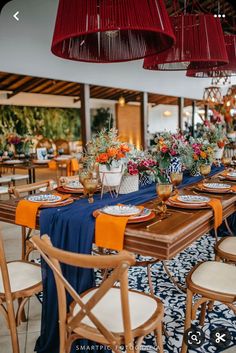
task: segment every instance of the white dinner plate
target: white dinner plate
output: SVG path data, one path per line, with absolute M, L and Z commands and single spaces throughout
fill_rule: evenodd
M 211 189 L 230 189 L 231 187 L 231 185 L 222 183 L 203 183 L 203 187 Z
M 52 203 L 57 202 L 61 200 L 61 197 L 57 195 L 47 194 L 43 194 L 41 195 L 32 195 L 25 198 L 26 199 L 29 201 L 34 202 L 45 202 Z
M 231 177 L 236 178 L 236 172 L 230 172 L 226 174 L 228 175 L 227 176 Z
M 77 180 L 73 180 L 75 181 L 70 181 L 67 183 L 66 183 L 65 187 L 67 187 L 71 189 L 79 189 L 83 188 L 83 185 Z
M 21 160 L 8 160 L 3 163 L 8 164 L 20 164 L 24 162 Z
M 184 203 L 200 204 L 204 203 L 204 204 L 210 201 L 210 198 L 205 196 L 195 195 L 182 195 L 177 197 L 178 200 Z
M 146 208 L 145 208 L 143 209 L 142 209 L 141 213 L 135 216 L 132 216 L 131 219 L 134 220 L 149 216 L 151 214 L 151 210 Z
M 140 208 L 139 208 L 135 206 L 117 205 L 113 205 L 115 206 L 107 206 L 100 210 L 103 213 L 115 216 L 136 216 L 140 214 L 141 212 Z

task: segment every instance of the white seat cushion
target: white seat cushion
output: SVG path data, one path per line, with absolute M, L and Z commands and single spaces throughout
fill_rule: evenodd
M 29 178 L 28 174 L 13 174 L 11 179 L 14 181 L 15 180 L 24 180 Z
M 8 187 L 4 187 L 0 186 L 0 194 L 7 194 L 8 192 Z
M 9 176 L 10 177 L 6 176 L 4 177 L 0 177 L 0 184 L 4 183 L 8 183 L 11 182 L 11 177 Z
M 23 262 L 19 262 L 18 261 L 14 262 L 11 262 L 7 264 L 9 274 L 10 282 L 11 289 L 12 293 L 25 289 L 29 288 L 39 283 L 42 279 L 40 266 L 36 266 L 32 264 Z M 0 293 L 4 293 L 5 291 L 4 290 L 2 276 L 1 271 L 0 274 Z
M 224 293 L 236 295 L 236 266 L 230 265 L 225 263 L 213 261 L 206 261 L 199 265 L 196 269 L 192 274 L 191 279 L 193 283 L 203 288 L 221 293 Z
M 236 237 L 234 236 L 228 236 L 230 237 L 226 237 L 219 245 L 218 248 L 224 252 L 227 253 L 234 255 L 236 255 Z
M 113 332 L 123 332 L 124 330 L 122 318 L 121 302 L 120 297 L 120 289 L 115 288 L 111 288 L 101 300 L 95 306 L 91 312 L 103 323 L 103 325 Z M 156 300 L 149 296 L 147 296 L 137 292 L 129 292 L 129 300 L 130 308 L 131 324 L 132 330 L 138 327 L 147 321 L 154 313 L 157 308 L 157 304 Z M 95 293 L 98 289 L 94 289 L 84 296 L 83 297 L 83 302 L 87 302 Z M 91 327 L 95 327 L 94 325 L 88 317 L 85 317 L 81 322 Z M 78 312 L 80 308 L 78 304 L 74 308 L 73 316 Z

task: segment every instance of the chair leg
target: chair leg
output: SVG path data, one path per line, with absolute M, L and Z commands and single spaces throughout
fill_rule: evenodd
M 13 353 L 20 353 L 19 346 L 18 336 L 17 333 L 16 322 L 15 318 L 13 305 L 12 300 L 11 302 L 7 302 L 7 306 L 8 318 L 10 332 L 11 336 L 11 340 L 12 344 Z
M 201 327 L 202 326 L 204 325 L 206 312 L 207 302 L 204 302 L 201 307 L 200 319 L 199 323 Z
M 186 314 L 185 318 L 184 333 L 189 327 L 190 329 L 191 324 L 192 308 L 192 300 L 193 294 L 188 288 L 187 290 L 186 307 Z M 181 353 L 186 353 L 188 348 L 183 339 L 181 350 Z
M 26 227 L 22 227 L 22 260 L 25 260 L 26 248 L 26 242 L 25 244 L 26 236 Z
M 161 321 L 158 325 L 156 330 L 154 330 L 154 333 L 156 337 L 157 346 L 159 351 L 159 353 L 164 353 L 163 344 L 162 327 L 162 323 Z

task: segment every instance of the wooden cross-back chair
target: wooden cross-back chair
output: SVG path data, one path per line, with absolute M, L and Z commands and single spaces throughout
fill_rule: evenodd
M 52 190 L 54 181 L 52 180 L 44 180 L 46 181 L 37 182 L 29 184 L 14 186 L 10 187 L 9 189 L 9 193 L 10 197 L 15 198 L 20 198 L 24 194 L 28 194 L 34 192 L 41 191 L 41 189 L 48 191 Z M 22 257 L 23 261 L 24 259 L 28 260 L 29 255 L 32 250 L 34 250 L 32 245 L 33 244 L 29 242 L 29 239 L 32 233 L 33 229 L 22 226 Z
M 78 254 L 58 249 L 52 246 L 50 239 L 46 234 L 40 238 L 36 236 L 31 237 L 31 241 L 38 250 L 43 258 L 52 270 L 56 281 L 59 309 L 60 353 L 69 353 L 72 345 L 73 341 L 79 338 L 85 338 L 110 347 L 116 353 L 121 353 L 120 345 L 125 344 L 127 353 L 139 352 L 144 337 L 152 332 L 155 333 L 157 344 L 160 353 L 163 353 L 162 332 L 163 305 L 160 300 L 149 295 L 128 289 L 128 268 L 135 263 L 135 257 L 126 251 L 122 251 L 116 255 L 97 256 Z M 99 287 L 93 288 L 79 295 L 71 286 L 62 274 L 60 263 L 83 268 L 90 268 L 113 269 L 112 273 L 107 279 L 103 281 Z M 67 312 L 66 291 L 70 294 L 73 299 L 68 314 Z M 118 282 L 120 283 L 120 287 L 113 287 Z
M 214 261 L 207 261 L 198 264 L 191 270 L 186 279 L 187 289 L 186 308 L 186 312 L 184 332 L 191 327 L 192 320 L 196 319 L 197 310 L 201 307 L 199 324 L 202 326 L 204 325 L 207 303 L 210 310 L 216 300 L 228 306 L 236 315 L 236 308 L 235 304 L 236 298 L 236 266 L 225 263 Z M 181 351 L 181 353 L 186 353 L 188 349 L 185 341 L 183 340 Z
M 1 235 L 0 236 L 0 270 L 1 268 L 0 277 L 0 311 L 4 317 L 11 334 L 13 353 L 19 353 L 19 346 L 17 332 L 17 327 L 21 322 L 26 320 L 24 313 L 24 307 L 29 298 L 33 295 L 38 293 L 42 290 L 41 273 L 41 269 L 39 265 L 23 261 L 14 261 L 7 263 L 6 261 L 3 242 Z M 18 307 L 16 315 L 15 314 L 13 303 L 14 299 L 18 301 Z

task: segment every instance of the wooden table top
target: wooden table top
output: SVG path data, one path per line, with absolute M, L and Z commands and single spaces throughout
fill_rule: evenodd
M 154 222 L 154 220 L 149 222 L 133 224 L 128 224 L 125 231 L 124 248 L 132 252 L 146 256 L 151 256 L 160 259 L 170 259 L 193 243 L 196 240 L 207 232 L 213 229 L 214 220 L 212 208 L 199 210 L 191 209 L 186 209 L 168 208 L 172 215 L 152 227 L 149 230 L 145 228 L 147 224 Z M 15 224 L 15 213 L 18 200 L 14 199 L 9 199 L 11 200 L 0 201 L 0 221 Z M 209 197 L 219 198 L 221 200 L 223 208 L 223 217 L 224 219 L 235 212 L 236 197 L 236 193 L 218 194 L 208 194 Z M 145 207 L 149 208 L 153 208 L 153 200 L 144 204 Z M 187 188 L 183 188 L 181 192 L 188 194 L 192 193 L 187 186 Z

